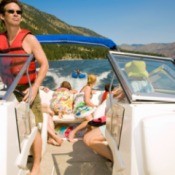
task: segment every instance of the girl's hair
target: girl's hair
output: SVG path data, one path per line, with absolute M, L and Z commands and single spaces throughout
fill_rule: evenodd
M 104 86 L 105 90 L 105 91 L 109 92 L 110 88 L 110 84 L 105 84 L 105 88 Z M 114 87 L 112 84 L 111 88 L 111 92 L 114 88 Z
M 0 3 L 0 14 L 4 14 L 5 13 L 5 9 L 4 8 L 7 4 L 12 3 L 16 3 L 20 8 L 22 11 L 22 4 L 17 0 L 2 0 Z
M 72 89 L 71 85 L 68 81 L 64 81 L 62 82 L 60 87 L 66 88 L 70 90 Z
M 94 74 L 90 74 L 88 75 L 87 84 L 90 85 L 91 85 L 95 83 L 97 79 L 95 75 Z

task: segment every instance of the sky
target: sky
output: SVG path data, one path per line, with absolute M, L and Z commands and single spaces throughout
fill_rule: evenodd
M 162 43 L 170 43 L 175 42 L 175 0 L 22 0 L 19 2 L 23 2 L 36 8 L 42 11 L 53 15 L 70 25 L 76 26 L 83 27 L 87 28 L 112 40 L 119 45 L 124 44 L 139 44 Z

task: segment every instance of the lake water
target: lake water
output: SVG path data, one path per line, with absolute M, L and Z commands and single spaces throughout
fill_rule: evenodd
M 104 85 L 107 83 L 109 83 L 109 79 L 111 76 L 111 67 L 108 61 L 109 60 L 103 59 L 99 60 L 70 60 L 62 61 L 64 60 L 58 61 L 53 61 L 49 62 L 50 67 L 46 77 L 43 83 L 43 85 L 48 87 L 51 89 L 55 89 L 55 88 L 60 86 L 61 82 L 66 80 L 70 82 L 73 88 L 80 90 L 81 87 L 86 84 L 87 80 L 86 78 L 81 79 L 79 78 L 72 78 L 72 72 L 77 69 L 79 69 L 82 73 L 87 75 L 87 74 L 91 73 L 97 75 L 97 83 L 95 87 L 93 88 L 98 89 L 104 89 Z

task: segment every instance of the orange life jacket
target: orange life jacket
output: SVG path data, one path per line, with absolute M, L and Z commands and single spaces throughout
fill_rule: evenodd
M 27 59 L 27 57 L 13 57 L 9 58 L 6 57 L 2 58 L 1 59 L 1 63 L 2 67 L 0 71 L 1 73 L 1 77 L 4 83 L 8 85 L 12 84 L 11 83 L 22 68 Z M 0 53 L 17 54 L 26 54 L 25 50 L 23 49 L 22 44 L 23 41 L 26 36 L 27 35 L 31 33 L 30 31 L 23 29 L 18 33 L 18 34 L 15 39 L 11 45 L 9 45 L 6 32 L 1 34 L 0 35 Z M 28 68 L 28 72 L 30 81 L 32 83 L 35 81 L 36 77 L 36 64 L 35 59 L 33 59 L 30 64 Z M 23 85 L 28 84 L 29 81 L 26 72 L 25 72 L 18 83 L 18 85 Z
M 106 100 L 109 93 L 109 92 L 106 91 L 102 94 L 101 103 L 104 103 L 102 102 Z

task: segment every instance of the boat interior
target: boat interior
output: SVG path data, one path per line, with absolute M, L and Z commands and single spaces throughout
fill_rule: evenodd
M 93 175 L 151 175 L 175 175 L 175 169 L 174 165 L 175 159 L 175 143 L 173 139 L 175 135 L 175 64 L 174 60 L 170 58 L 158 57 L 119 52 L 115 51 L 109 51 L 108 58 L 111 68 L 110 86 L 120 87 L 124 94 L 124 98 L 120 100 L 115 99 L 112 95 L 109 98 L 99 110 L 94 113 L 95 117 L 101 116 L 104 109 L 108 107 L 106 126 L 106 144 L 110 147 L 113 157 L 113 163 L 94 152 L 83 143 L 81 134 L 77 142 L 73 143 L 67 142 L 66 137 L 61 147 L 57 147 L 52 145 L 47 144 L 47 130 L 48 114 L 43 112 L 43 122 L 40 126 L 43 141 L 42 152 L 41 170 L 43 175 L 74 175 L 72 174 Z M 1 114 L 0 131 L 1 142 L 0 149 L 1 158 L 0 159 L 0 174 L 5 175 L 13 175 L 11 174 L 23 175 L 27 174 L 32 164 L 32 154 L 30 149 L 38 129 L 35 125 L 34 116 L 30 109 L 30 103 L 18 102 L 13 94 L 15 88 L 23 74 L 25 73 L 30 62 L 33 58 L 33 55 L 10 55 L 0 54 L 0 110 Z M 29 57 L 16 77 L 11 76 L 9 66 L 11 66 L 11 60 L 15 57 Z M 61 125 L 65 124 L 70 125 L 82 122 L 71 115 L 66 115 L 59 119 L 57 115 L 53 117 L 55 125 Z M 40 94 L 42 103 L 49 103 L 53 93 L 53 91 L 46 93 L 40 89 Z M 101 97 L 102 91 L 98 91 L 91 100 L 95 103 L 98 104 Z
M 35 117 L 30 108 L 30 103 L 18 102 L 13 92 L 16 91 L 16 87 L 21 78 L 24 73 L 27 75 L 28 66 L 32 59 L 33 59 L 33 55 L 20 55 L 0 54 L 0 110 L 3 115 L 1 126 L 1 136 L 3 145 L 1 145 L 1 162 L 2 168 L 0 174 L 9 175 L 11 174 L 24 175 L 28 174 L 32 166 L 33 162 L 33 155 L 31 151 L 31 147 L 35 137 L 37 130 L 40 129 L 42 137 L 42 151 L 41 172 L 46 175 L 50 174 L 54 175 L 63 174 L 85 174 L 90 171 L 92 171 L 92 174 L 105 174 L 103 175 L 111 174 L 112 168 L 112 163 L 104 158 L 95 153 L 84 144 L 82 140 L 82 135 L 79 135 L 78 140 L 75 144 L 68 142 L 66 138 L 63 136 L 64 141 L 62 146 L 60 147 L 55 146 L 47 144 L 47 138 L 48 114 L 43 112 L 43 123 L 40 124 L 39 128 L 35 126 Z M 76 125 L 83 121 L 77 119 L 72 115 L 64 115 L 63 118 L 59 119 L 58 116 L 54 116 L 53 119 L 55 125 L 63 125 L 65 126 Z M 22 58 L 27 57 L 26 63 L 22 66 L 20 71 L 17 76 L 12 74 L 12 59 L 16 57 Z M 42 104 L 46 104 L 49 103 L 52 97 L 53 91 L 51 90 L 47 93 L 40 89 L 40 95 Z M 102 91 L 98 91 L 95 96 L 94 94 L 93 100 L 96 104 L 99 102 Z M 17 91 L 18 95 L 23 95 L 21 91 Z M 28 85 L 31 85 L 30 80 Z M 99 166 L 104 167 L 99 169 Z M 84 155 L 82 158 L 82 153 Z

